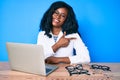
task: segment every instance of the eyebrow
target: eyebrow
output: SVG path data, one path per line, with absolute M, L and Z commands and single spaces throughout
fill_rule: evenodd
M 63 15 L 67 16 L 67 14 L 63 12 L 62 13 L 57 10 L 54 11 L 56 12 L 56 11 L 60 13 L 61 14 L 65 14 Z

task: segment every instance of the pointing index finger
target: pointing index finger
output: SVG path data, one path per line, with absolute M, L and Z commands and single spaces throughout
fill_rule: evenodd
M 78 38 L 72 37 L 70 38 L 68 38 L 66 39 L 73 40 Z

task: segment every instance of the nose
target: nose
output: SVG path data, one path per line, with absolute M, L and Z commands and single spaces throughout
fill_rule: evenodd
M 61 14 L 57 14 L 56 17 L 58 19 L 62 18 L 61 17 Z

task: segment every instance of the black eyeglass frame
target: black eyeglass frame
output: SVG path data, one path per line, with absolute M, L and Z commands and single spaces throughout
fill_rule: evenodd
M 65 67 L 68 71 L 70 75 L 70 76 L 74 74 L 85 74 L 90 75 L 88 70 L 84 69 L 83 68 L 82 64 L 78 64 L 75 66 L 67 66 Z
M 91 67 L 91 69 L 100 69 L 104 71 L 111 71 L 109 66 L 101 65 L 96 64 L 92 64 Z

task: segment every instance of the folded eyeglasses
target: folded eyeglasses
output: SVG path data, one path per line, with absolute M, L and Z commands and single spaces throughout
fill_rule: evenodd
M 85 74 L 90 75 L 88 72 L 90 71 L 83 69 L 82 64 L 78 64 L 75 66 L 67 66 L 65 67 L 68 71 L 71 77 L 72 74 Z
M 100 69 L 104 71 L 111 71 L 110 68 L 111 67 L 101 65 L 93 64 L 91 65 L 91 69 Z

